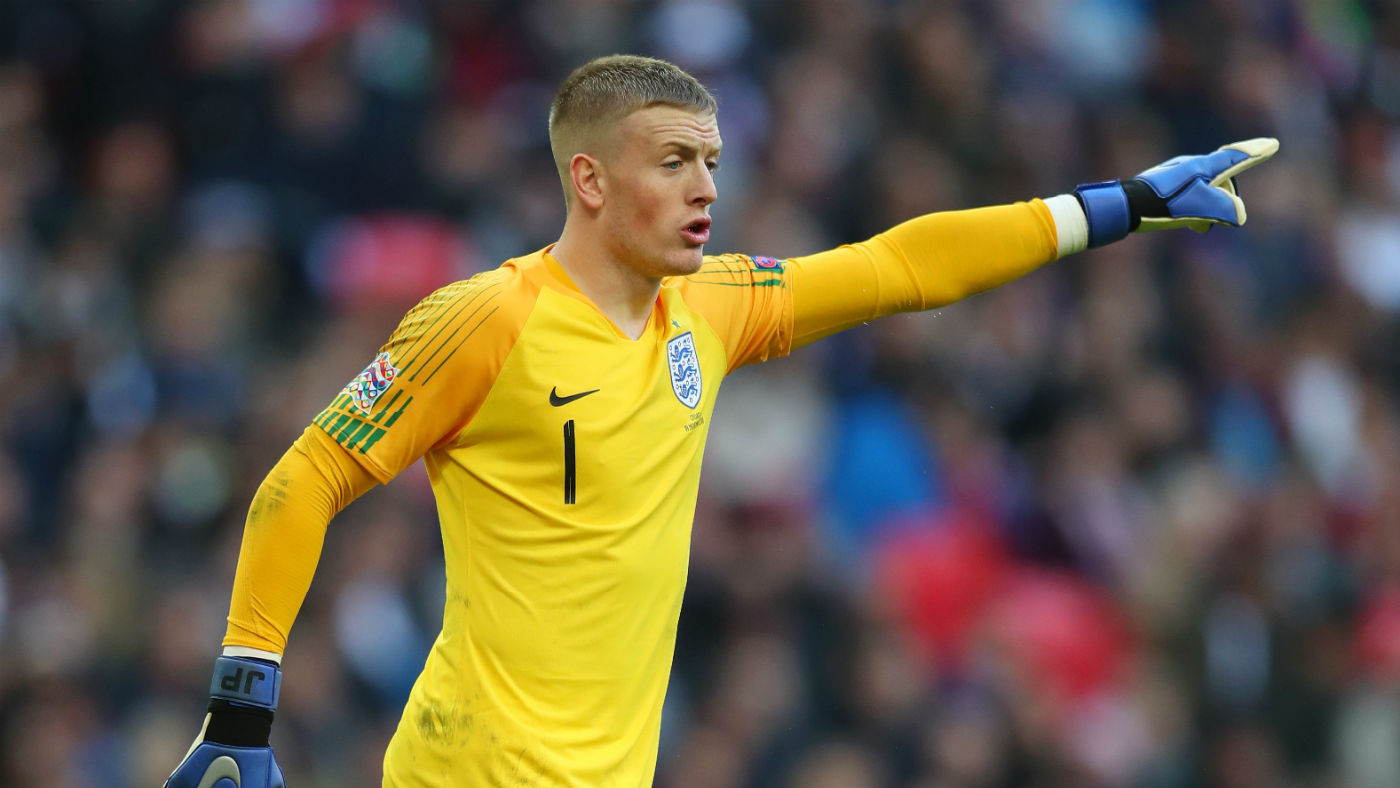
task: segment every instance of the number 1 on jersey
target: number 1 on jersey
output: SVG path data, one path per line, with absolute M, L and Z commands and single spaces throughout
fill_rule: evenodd
M 566 421 L 563 428 L 564 442 L 564 504 L 575 504 L 576 471 L 575 450 L 575 421 L 571 419 Z

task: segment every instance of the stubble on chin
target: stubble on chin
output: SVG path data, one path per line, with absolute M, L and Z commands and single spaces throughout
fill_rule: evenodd
M 696 273 L 703 266 L 703 247 L 688 250 L 685 256 L 678 263 L 675 267 L 675 271 L 668 275 L 679 276 L 685 276 Z
M 620 250 L 623 261 L 631 270 L 658 279 L 677 276 L 687 276 L 697 272 L 703 264 L 703 248 L 693 247 L 660 251 L 643 249 L 631 244 L 625 244 Z

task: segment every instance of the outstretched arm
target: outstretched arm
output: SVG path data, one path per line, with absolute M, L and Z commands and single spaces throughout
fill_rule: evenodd
M 1056 223 L 1045 201 L 1037 200 L 1028 203 L 928 214 L 903 223 L 864 242 L 790 260 L 788 274 L 793 313 L 793 348 L 874 319 L 899 312 L 936 308 L 1015 279 L 1058 257 Z M 1073 197 L 1051 199 L 1074 203 Z
M 1061 256 L 1122 239 L 1130 232 L 1188 227 L 1202 232 L 1217 224 L 1240 226 L 1247 217 L 1233 181 L 1234 176 L 1270 158 L 1278 149 L 1278 140 L 1262 138 L 1227 145 L 1208 155 L 1175 157 L 1130 179 L 1081 185 L 1074 194 L 1002 206 L 931 214 L 913 219 L 863 242 L 788 261 L 793 316 L 793 348 L 867 321 L 893 313 L 935 308 L 1003 284 Z

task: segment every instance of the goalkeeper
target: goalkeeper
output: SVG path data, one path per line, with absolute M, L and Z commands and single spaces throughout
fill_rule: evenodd
M 886 314 L 935 308 L 1009 281 L 1061 256 L 1118 240 L 1135 230 L 1244 224 L 1245 210 L 1231 179 L 1274 154 L 1278 141 L 1255 138 L 1204 155 L 1178 157 L 1124 181 L 1093 183 L 1049 199 L 917 217 L 861 243 L 795 259 L 705 254 L 721 144 L 714 99 L 699 82 L 670 63 L 616 55 L 583 65 L 562 84 L 550 112 L 550 140 L 565 192 L 567 219 L 557 243 L 435 292 L 412 309 L 371 361 L 306 429 L 260 485 L 247 517 L 222 655 L 216 659 L 206 724 L 167 786 L 283 785 L 268 739 L 281 681 L 281 654 L 313 574 L 328 523 L 347 503 L 423 458 L 435 493 L 446 560 L 444 623 L 385 754 L 383 782 L 391 786 L 650 785 L 656 762 L 660 721 L 683 591 L 702 454 L 719 385 L 728 373 Z

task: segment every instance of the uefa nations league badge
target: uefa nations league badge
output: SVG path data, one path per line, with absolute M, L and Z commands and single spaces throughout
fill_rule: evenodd
M 376 399 L 391 387 L 400 370 L 393 365 L 387 352 L 380 352 L 368 367 L 348 383 L 345 390 L 351 397 L 355 406 L 365 415 L 369 415 Z
M 702 380 L 694 338 L 691 332 L 688 331 L 669 340 L 667 344 L 667 355 L 673 392 L 681 403 L 692 409 L 696 408 L 700 401 L 702 390 Z

